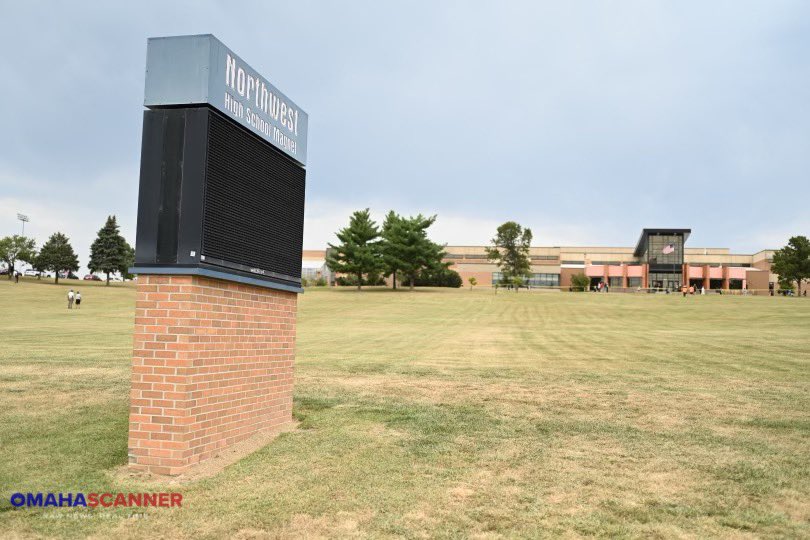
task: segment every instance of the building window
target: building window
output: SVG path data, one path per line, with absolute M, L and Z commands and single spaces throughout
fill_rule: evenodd
M 524 278 L 524 285 L 531 287 L 559 287 L 560 281 L 560 274 L 542 273 L 533 273 L 527 278 L 529 279 Z M 503 274 L 500 272 L 492 272 L 492 281 L 493 285 L 510 285 L 503 281 Z
M 649 282 L 648 287 L 659 290 L 668 290 L 672 291 L 677 290 L 681 287 L 681 283 L 682 275 L 679 273 L 650 272 L 649 277 Z
M 623 283 L 623 279 L 620 275 L 619 277 L 609 277 L 609 283 L 608 283 L 610 287 L 622 287 Z
M 562 262 L 561 260 L 561 264 L 584 265 L 584 261 L 582 260 L 563 260 Z
M 679 265 L 683 263 L 683 236 L 678 234 L 672 235 L 667 235 L 663 234 L 659 235 L 648 235 L 647 254 L 647 262 L 652 265 Z
M 640 277 L 628 277 L 628 287 L 638 288 L 641 287 L 642 283 L 642 278 Z

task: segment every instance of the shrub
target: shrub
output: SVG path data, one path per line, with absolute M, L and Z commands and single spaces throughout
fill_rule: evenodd
M 425 270 L 420 273 L 414 281 L 414 286 L 423 286 L 446 287 L 459 288 L 463 286 L 463 281 L 460 275 L 454 270 L 446 268 L 442 268 L 435 271 Z M 403 285 L 409 286 L 411 281 L 407 279 L 403 281 Z
M 384 278 L 378 274 L 370 274 L 363 278 L 362 285 L 384 285 L 385 283 Z M 339 276 L 336 280 L 337 285 L 344 286 L 357 286 L 357 277 L 353 275 Z
M 576 292 L 582 292 L 588 289 L 590 285 L 590 278 L 583 273 L 579 273 L 571 276 L 572 290 Z

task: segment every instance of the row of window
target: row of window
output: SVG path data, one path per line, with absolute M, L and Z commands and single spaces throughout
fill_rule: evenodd
M 595 265 L 619 266 L 624 263 L 626 266 L 640 266 L 641 264 L 640 262 L 630 261 L 628 262 L 624 261 L 591 261 L 590 265 Z
M 690 263 L 690 265 L 695 266 L 702 266 L 707 265 L 715 268 L 724 266 L 729 267 L 751 267 L 751 263 Z
M 600 266 L 605 265 L 610 266 L 612 265 L 617 266 L 624 264 L 627 266 L 639 266 L 643 263 L 632 261 L 592 261 L 588 264 Z M 736 267 L 751 267 L 751 263 L 689 263 L 694 266 L 702 266 L 707 265 L 711 267 L 731 266 Z M 457 259 L 480 260 L 487 260 L 486 255 L 474 255 L 446 254 L 444 259 Z M 543 255 L 539 256 L 531 256 L 530 260 L 557 260 L 557 256 L 548 256 Z M 586 264 L 581 260 L 562 260 L 560 264 L 567 265 L 581 265 Z
M 476 260 L 487 259 L 486 254 L 446 254 L 445 257 L 447 259 L 469 259 Z M 554 255 L 536 255 L 530 256 L 530 260 L 557 261 L 558 257 Z
M 619 288 L 623 286 L 623 278 L 620 276 L 613 276 L 608 278 L 608 285 L 611 287 L 619 287 Z M 634 288 L 641 287 L 641 277 L 627 277 L 627 287 Z
M 544 273 L 532 273 L 528 279 L 524 279 L 524 284 L 533 287 L 559 287 L 560 283 L 560 274 Z M 505 284 L 502 272 L 492 272 L 492 284 Z

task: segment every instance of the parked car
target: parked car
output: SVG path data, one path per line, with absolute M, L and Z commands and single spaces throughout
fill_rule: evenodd
M 102 281 L 102 279 L 98 276 L 94 274 L 88 274 L 84 276 L 83 280 Z
M 23 275 L 27 277 L 36 277 L 40 274 L 37 270 L 32 269 L 28 269 L 24 271 Z

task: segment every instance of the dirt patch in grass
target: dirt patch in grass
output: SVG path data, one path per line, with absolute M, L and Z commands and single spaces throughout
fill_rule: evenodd
M 149 472 L 133 470 L 127 464 L 109 472 L 114 482 L 136 484 L 145 487 L 182 485 L 187 484 L 215 476 L 230 465 L 263 448 L 272 443 L 280 434 L 295 431 L 298 426 L 298 422 L 292 422 L 277 429 L 256 434 L 244 440 L 219 450 L 215 456 L 203 462 L 193 465 L 182 474 L 174 476 L 157 475 Z

